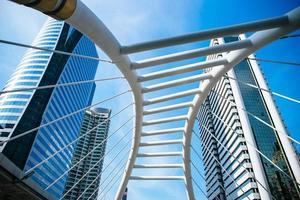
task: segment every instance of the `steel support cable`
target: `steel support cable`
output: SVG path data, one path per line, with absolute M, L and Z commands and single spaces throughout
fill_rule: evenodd
M 223 76 L 230 79 L 231 79 L 237 82 L 241 83 L 250 87 L 264 91 L 274 95 L 290 101 L 300 104 L 300 100 L 295 99 L 281 94 L 274 92 L 273 92 L 270 90 L 256 86 L 252 84 L 248 83 L 245 82 L 237 79 L 236 78 L 225 75 Z
M 205 182 L 206 179 L 205 178 L 199 170 L 200 169 L 197 169 L 196 165 L 191 161 L 190 160 L 191 163 L 194 167 L 198 173 Z M 193 149 L 195 152 L 196 153 L 195 149 L 193 147 Z
M 18 135 L 2 141 L 0 141 L 0 145 L 2 145 L 8 142 L 15 140 L 19 138 L 27 135 L 33 132 L 52 124 L 56 122 L 64 119 L 74 115 L 81 112 L 85 111 L 85 110 L 100 104 L 108 101 L 125 94 L 129 92 L 131 92 L 131 90 L 127 90 L 127 91 L 120 93 L 104 100 L 98 102 L 94 104 L 78 110 L 63 116 L 54 120 L 39 126 L 27 131 L 22 133 Z
M 107 165 L 94 179 L 85 189 L 80 195 L 81 196 L 78 196 L 77 200 L 79 200 L 83 195 L 90 187 L 103 173 L 103 172 L 107 170 L 108 168 L 115 160 L 129 143 L 131 141 L 129 140 L 130 141 L 126 143 L 125 147 L 120 150 L 116 155 Z M 119 166 L 124 159 L 126 154 L 129 153 L 130 149 L 128 151 L 127 150 L 123 156 L 123 159 L 120 160 L 113 170 L 118 166 Z M 134 127 L 130 129 L 125 135 L 131 131 Z M 133 139 L 132 137 L 131 139 Z
M 193 177 L 192 180 L 194 182 L 196 186 L 206 198 L 207 199 L 209 199 L 207 195 L 206 194 L 199 185 Z M 218 200 L 220 200 L 217 196 L 216 196 Z
M 97 192 L 102 184 L 107 180 L 108 180 L 108 176 L 109 178 L 113 171 L 114 172 L 117 168 L 117 164 L 114 168 L 103 182 L 99 184 L 99 185 L 89 197 L 87 200 L 88 200 L 93 196 L 95 192 Z M 125 168 L 126 164 L 126 161 L 122 166 L 121 164 L 121 168 L 117 171 L 117 175 L 119 173 L 121 169 Z M 131 150 L 130 148 L 128 152 Z
M 92 130 L 87 131 L 86 133 L 79 137 L 75 140 L 74 139 L 73 143 L 80 139 L 81 138 L 92 132 L 94 130 L 99 127 L 104 123 L 111 119 L 119 114 L 123 111 L 125 110 L 132 105 L 133 105 L 132 103 L 130 104 L 115 114 L 109 118 L 99 124 L 91 129 Z M 64 176 L 61 176 L 53 182 L 46 188 L 43 190 L 47 190 L 48 189 L 54 184 L 62 177 Z M 66 147 L 65 145 L 64 150 Z
M 112 188 L 114 184 L 115 186 L 115 182 L 116 183 L 118 179 L 114 179 L 118 176 L 116 175 L 120 175 L 123 174 L 119 172 L 122 172 L 123 167 L 121 168 L 117 171 L 117 172 L 105 187 L 106 189 L 113 180 L 113 184 L 111 186 L 106 192 L 107 194 Z M 104 190 L 98 195 L 100 196 L 104 191 Z M 124 163 L 124 168 L 126 164 L 127 163 Z M 102 200 L 102 199 L 103 198 L 99 199 Z
M 72 142 L 60 149 L 53 154 L 42 161 L 33 167 L 31 169 L 27 170 L 25 174 L 29 174 L 30 173 L 34 170 L 39 167 L 43 164 L 48 161 L 60 152 L 65 149 L 69 146 L 75 142 L 73 140 Z M 111 137 L 121 128 L 131 120 L 134 116 L 131 118 L 123 124 L 121 126 L 119 129 L 115 131 L 111 134 L 104 140 L 99 144 L 91 151 L 85 156 L 85 157 L 89 155 L 90 153 L 96 149 Z M 81 160 L 79 161 L 75 164 L 73 165 L 75 166 L 83 160 Z M 80 135 L 80 137 L 76 139 L 76 141 L 82 137 Z M 97 126 L 97 127 L 102 124 L 102 123 L 98 125 Z M 85 136 L 87 135 L 85 134 L 84 134 Z M 70 167 L 73 168 L 73 167 L 74 166 Z M 70 168 L 69 171 L 71 170 Z
M 111 178 L 109 182 L 105 185 L 103 191 L 108 187 L 108 186 L 121 170 L 125 168 L 126 164 L 126 163 L 125 161 L 118 170 L 113 178 Z M 105 182 L 107 181 L 105 180 L 109 180 L 107 179 L 111 177 L 110 176 L 112 173 L 116 168 L 115 166 L 114 170 L 111 171 L 111 172 L 101 184 L 100 183 L 98 187 L 100 190 L 100 186 Z M 123 149 L 129 144 L 127 143 L 125 147 Z M 131 149 L 131 148 L 127 151 L 129 152 Z M 102 193 L 101 191 L 100 195 Z M 91 194 L 90 198 L 92 196 Z M 131 139 L 133 139 L 132 137 Z
M 104 81 L 114 80 L 121 79 L 125 79 L 125 77 L 112 77 L 110 78 L 105 78 L 99 79 L 87 80 L 83 81 L 73 82 L 58 84 L 48 85 L 44 86 L 30 87 L 18 89 L 9 90 L 5 90 L 0 92 L 0 95 L 8 93 L 20 92 L 27 91 L 38 90 L 54 88 L 70 86 L 79 85 L 83 84 L 99 82 Z
M 237 107 L 238 110 L 241 110 L 249 115 L 255 119 L 259 121 L 267 126 L 277 132 L 277 134 L 281 135 L 287 138 L 300 145 L 300 142 L 290 136 L 285 134 L 279 130 L 274 127 L 270 124 L 266 122 L 257 116 L 243 108 L 239 106 L 234 102 L 233 102 L 227 98 L 220 94 L 214 90 L 210 90 L 219 96 L 226 101 Z
M 125 162 L 121 165 L 122 162 L 127 160 L 127 156 L 126 158 L 125 155 L 129 153 L 131 149 L 127 150 L 129 151 L 126 151 L 123 158 L 120 160 L 119 161 L 110 172 L 107 177 L 106 177 L 104 181 L 100 181 L 102 182 L 94 189 L 94 192 L 90 195 L 88 199 L 90 199 L 91 195 L 92 197 L 94 193 L 99 190 L 100 186 L 105 182 L 107 182 L 105 181 L 109 179 L 107 178 L 110 178 L 112 174 L 117 168 L 121 166 L 121 169 L 125 168 L 126 164 L 126 162 Z M 77 199 L 79 200 L 82 195 L 86 192 L 89 187 L 94 183 L 91 183 L 83 192 Z M 98 177 L 102 175 L 102 173 L 106 170 L 103 170 L 94 180 L 93 182 L 96 180 L 97 180 Z
M 81 138 L 86 136 L 86 135 L 90 133 L 94 130 L 100 126 L 104 123 L 108 121 L 109 120 L 110 120 L 125 110 L 132 105 L 134 104 L 132 103 L 128 105 L 118 112 L 112 116 L 108 118 L 90 130 L 88 131 L 87 132 L 76 139 L 72 141 L 72 142 L 65 146 L 55 153 L 56 154 L 57 154 L 68 147 L 69 146 Z M 45 190 L 49 189 L 49 186 L 45 189 Z M 52 157 L 54 156 L 52 153 Z M 59 180 L 58 178 L 57 180 Z
M 190 162 L 196 170 L 200 176 L 205 182 L 207 180 L 205 178 L 195 165 L 191 160 Z M 196 185 L 197 187 L 206 198 L 209 199 L 207 195 L 197 183 L 192 176 L 192 179 Z M 218 200 L 220 200 L 218 196 L 216 196 Z
M 233 198 L 228 194 L 226 190 L 222 184 L 220 184 L 220 186 L 224 192 L 226 197 L 228 197 L 233 200 Z M 197 156 L 199 158 L 201 159 L 199 160 L 203 160 L 201 157 L 192 145 L 191 146 L 191 147 L 194 152 Z M 199 172 L 197 168 L 196 169 L 200 175 L 200 170 Z M 194 131 L 192 132 L 195 134 L 196 134 Z M 206 180 L 204 177 L 202 178 L 205 180 Z M 194 165 L 192 162 L 191 163 Z
M 237 182 L 232 176 L 223 166 L 213 154 L 204 143 L 202 143 L 204 146 L 206 150 L 209 150 L 207 151 L 211 154 L 209 155 L 212 155 L 215 160 L 225 172 L 231 179 L 235 184 L 235 186 L 236 184 L 241 191 L 242 191 L 243 195 L 245 195 L 245 191 L 243 189 L 240 184 L 237 183 Z M 250 199 L 247 195 L 247 199 L 250 200 Z M 229 194 L 226 196 L 230 196 Z
M 192 165 L 196 170 L 200 176 L 205 182 L 206 179 L 205 178 L 200 171 L 193 162 L 191 159 L 190 162 Z M 207 198 L 208 200 L 208 196 L 203 191 L 200 187 L 198 187 Z M 201 159 L 199 160 L 203 160 L 201 156 L 199 154 L 198 157 Z M 192 148 L 196 154 L 198 154 L 193 147 Z M 194 181 L 195 181 L 193 178 L 191 179 Z M 220 200 L 219 197 L 218 199 Z
M 87 200 L 89 200 L 95 193 L 95 192 L 99 191 L 99 187 L 97 187 L 94 191 L 88 198 Z M 98 196 L 97 194 L 97 198 L 98 200 Z M 124 167 L 126 166 L 124 165 L 123 165 Z
M 112 152 L 113 149 L 118 146 L 121 142 L 127 135 L 125 133 L 125 135 L 121 137 L 117 143 L 115 143 L 115 145 L 107 152 L 92 166 L 78 181 L 65 193 L 64 194 L 60 199 L 61 200 L 72 190 L 73 190 L 78 183 L 89 173 L 90 173 L 91 170 L 102 161 L 103 161 L 106 156 L 111 152 Z M 43 190 L 45 190 L 49 189 L 52 185 L 60 179 L 56 179 L 53 183 L 51 183 L 48 187 Z M 132 139 L 131 137 L 123 148 L 122 151 Z
M 255 58 L 247 58 L 245 59 L 258 61 L 262 62 L 266 62 L 278 64 L 292 65 L 296 66 L 300 66 L 300 63 L 297 63 L 285 61 L 273 60 L 269 59 Z
M 80 163 L 88 156 L 97 149 L 105 142 L 116 133 L 130 121 L 134 116 L 131 117 L 131 118 L 124 123 L 116 130 L 106 138 L 97 145 L 89 152 L 77 162 L 70 168 L 66 171 L 54 182 L 52 183 L 54 184 L 70 171 Z M 53 154 L 49 157 L 38 164 L 36 165 L 25 173 L 28 174 L 32 172 L 34 170 L 40 166 L 44 163 L 48 161 L 49 161 L 49 159 L 54 157 L 56 154 L 57 156 L 58 150 L 55 154 Z M 100 124 L 88 131 L 89 132 L 94 129 L 95 131 L 95 128 L 100 126 L 103 122 L 100 123 Z M 60 150 L 58 151 L 60 152 L 62 151 Z M 130 132 L 132 130 L 131 128 Z M 84 134 L 85 136 L 87 135 L 85 134 Z M 78 137 L 77 140 L 79 139 Z
M 215 156 L 208 148 L 207 145 L 206 145 L 202 142 L 201 142 L 201 138 L 196 134 L 195 134 L 196 136 L 200 141 L 204 146 L 206 150 L 211 154 L 209 155 L 212 155 L 214 159 L 220 166 L 225 172 L 232 180 L 238 187 L 243 193 L 243 195 L 245 195 L 245 191 L 243 189 L 232 176 L 224 167 Z M 247 199 L 250 200 L 250 199 L 247 195 Z M 193 149 L 192 145 L 191 146 Z
M 116 116 L 116 115 L 121 113 L 124 110 L 120 110 L 122 111 L 118 113 L 102 122 L 100 124 L 88 131 L 84 134 L 79 137 L 63 147 L 58 150 L 50 156 L 45 159 L 44 160 L 33 167 L 31 169 L 27 170 L 25 174 L 29 174 L 30 173 L 35 169 L 39 167 L 41 165 L 49 160 L 62 151 L 68 147 L 73 144 L 81 138 L 86 136 L 86 135 L 90 133 L 104 123 L 109 120 Z M 128 120 L 129 121 L 132 119 Z
M 300 185 L 298 182 L 285 172 L 277 165 L 266 156 L 259 150 L 257 149 L 256 145 L 255 145 L 251 142 L 247 140 L 243 137 L 243 138 L 246 142 L 248 144 L 254 148 L 255 150 L 256 151 L 264 158 L 269 162 L 276 168 L 286 176 L 298 185 Z M 237 134 L 238 137 L 242 137 L 231 127 L 230 127 L 228 123 L 227 123 L 218 116 L 213 112 L 211 111 L 212 114 L 220 121 L 236 134 Z
M 81 58 L 95 60 L 102 62 L 110 63 L 113 64 L 114 62 L 110 60 L 101 59 L 97 57 L 90 56 L 78 54 L 71 53 L 63 51 L 50 49 L 46 48 L 39 47 L 26 44 L 16 42 L 5 40 L 0 39 L 0 43 L 11 45 L 27 48 L 39 50 L 59 54 Z
M 89 184 L 79 197 L 76 199 L 80 199 L 81 196 L 82 198 L 82 196 L 90 187 L 103 173 L 104 172 L 105 172 L 112 163 L 120 154 L 125 148 L 133 138 L 131 138 L 125 145 L 107 165 L 96 177 L 93 181 L 93 182 Z M 115 166 L 109 174 L 104 181 L 101 181 L 102 183 L 98 183 L 100 184 L 96 187 L 99 188 L 101 184 L 107 180 L 114 170 L 119 166 L 120 166 L 121 162 L 126 158 L 127 160 L 127 157 L 125 155 L 128 154 L 131 149 L 130 148 L 127 152 L 126 150 L 124 155 L 123 154 L 123 159 L 120 160 Z M 134 127 L 130 129 L 127 133 L 129 133 L 133 128 L 134 130 Z
M 208 133 L 223 147 L 221 148 L 223 148 L 228 152 L 230 156 L 234 158 L 234 160 L 238 162 L 240 166 L 242 166 L 247 172 L 251 173 L 251 171 L 244 166 L 242 162 L 239 161 L 237 157 L 232 154 L 226 146 L 221 143 L 217 137 L 213 135 L 211 131 L 205 126 L 202 124 L 200 124 L 205 130 Z M 272 195 L 270 191 L 268 191 L 266 187 L 258 180 L 257 180 L 254 175 L 252 178 L 256 180 L 264 189 L 274 200 L 276 200 L 274 196 Z M 200 119 L 196 118 L 198 121 L 199 123 L 199 120 Z

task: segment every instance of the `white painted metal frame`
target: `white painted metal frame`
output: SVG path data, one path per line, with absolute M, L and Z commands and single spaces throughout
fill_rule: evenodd
M 115 198 L 120 200 L 129 180 L 132 171 L 135 166 L 135 162 L 139 147 L 142 130 L 142 126 L 157 123 L 162 123 L 175 120 L 186 120 L 183 141 L 167 141 L 143 143 L 142 146 L 147 145 L 152 145 L 173 144 L 183 142 L 184 149 L 183 154 L 184 161 L 185 181 L 188 197 L 191 200 L 195 199 L 192 184 L 190 160 L 190 147 L 192 131 L 197 113 L 202 103 L 205 99 L 211 89 L 223 75 L 242 60 L 263 46 L 299 28 L 300 24 L 300 8 L 290 11 L 286 16 L 260 22 L 250 23 L 247 25 L 239 25 L 232 28 L 228 27 L 214 31 L 207 31 L 207 37 L 191 39 L 188 42 L 198 41 L 200 39 L 210 39 L 227 35 L 242 33 L 246 31 L 253 31 L 260 30 L 249 38 L 242 41 L 215 47 L 210 47 L 159 57 L 132 63 L 125 53 L 139 52 L 142 50 L 149 50 L 157 47 L 159 48 L 179 44 L 186 37 L 183 37 L 166 42 L 162 41 L 144 44 L 145 48 L 140 49 L 136 46 L 128 47 L 122 47 L 100 20 L 82 3 L 78 1 L 78 5 L 73 16 L 66 21 L 74 26 L 92 39 L 117 65 L 128 81 L 133 91 L 136 107 L 135 111 L 136 117 L 135 127 L 136 127 L 134 140 L 125 173 L 118 192 Z M 192 103 L 184 106 L 189 106 L 189 111 L 187 116 L 182 116 L 165 119 L 160 119 L 149 122 L 143 122 L 143 112 L 152 112 L 143 110 L 143 93 L 146 92 L 183 84 L 195 81 L 203 81 L 196 92 Z M 215 61 L 215 62 L 203 63 L 172 69 L 142 77 L 137 77 L 134 69 L 142 68 L 190 58 L 223 52 L 231 51 L 225 59 Z M 214 69 L 208 74 L 206 74 L 169 82 L 145 88 L 141 88 L 140 81 L 147 79 L 156 78 L 173 74 L 184 72 L 191 70 L 206 67 L 212 67 L 220 64 L 224 64 L 219 67 Z M 146 179 L 165 180 L 181 180 L 182 177 L 131 177 L 140 180 Z M 159 167 L 163 168 L 172 166 L 166 165 L 146 165 L 142 167 Z M 162 108 L 163 111 L 168 110 L 175 109 L 184 105 L 174 105 L 168 108 Z M 268 27 L 273 29 L 266 30 Z M 228 33 L 224 32 L 226 28 Z
M 225 73 L 241 61 L 257 50 L 277 39 L 299 28 L 300 26 L 300 7 L 293 10 L 284 16 L 270 19 L 210 30 L 177 37 L 160 40 L 122 47 L 117 40 L 96 15 L 79 0 L 78 0 L 75 11 L 71 17 L 65 21 L 86 35 L 98 45 L 110 58 L 115 63 L 127 80 L 133 92 L 133 97 L 135 104 L 135 120 L 134 124 L 135 130 L 129 159 L 115 199 L 121 199 L 129 180 L 174 180 L 185 181 L 188 199 L 195 200 L 193 189 L 190 161 L 190 148 L 192 132 L 196 116 L 201 105 L 210 91 Z M 131 62 L 127 54 L 145 51 L 194 42 L 248 32 L 255 32 L 252 36 L 241 41 L 210 47 L 203 48 L 172 54 L 135 62 Z M 140 76 L 137 75 L 136 70 L 147 67 L 218 53 L 229 52 L 226 57 L 222 59 L 197 63 L 160 71 Z M 133 168 L 183 168 L 185 176 L 155 176 L 151 177 L 143 176 L 131 176 Z M 188 72 L 213 67 L 211 71 L 204 74 L 189 77 L 143 88 L 140 82 Z M 193 82 L 201 82 L 198 88 L 172 94 L 157 98 L 144 100 L 143 94 L 149 92 L 156 91 L 170 87 L 174 87 Z M 139 165 L 135 164 L 137 157 L 162 157 L 165 156 L 183 156 L 183 164 L 147 164 Z M 144 146 L 163 145 L 174 145 L 179 144 L 183 145 L 183 152 L 138 153 L 139 148 Z M 187 115 L 147 121 L 143 121 L 143 116 L 178 109 L 181 108 L 189 108 Z M 143 126 L 174 121 L 180 120 L 185 121 L 185 126 L 171 129 L 160 130 L 148 132 L 143 132 Z M 153 135 L 168 134 L 178 132 L 183 132 L 183 138 L 179 140 L 169 140 L 140 143 L 141 137 L 145 137 Z M 194 95 L 192 102 L 176 104 L 148 110 L 144 110 L 144 106 L 182 97 Z M 296 181 L 300 182 L 300 176 L 298 176 Z

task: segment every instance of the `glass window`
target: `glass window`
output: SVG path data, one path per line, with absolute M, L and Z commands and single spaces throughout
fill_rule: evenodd
M 8 95 L 7 98 L 21 98 L 26 99 L 30 98 L 31 95 L 29 94 L 15 94 L 11 95 Z
M 8 136 L 10 132 L 0 132 L 0 136 L 3 137 L 8 137 Z
M 252 117 L 249 117 L 250 124 L 259 150 L 271 160 L 276 162 L 279 167 L 285 171 L 285 173 L 290 175 L 289 166 L 286 162 L 285 156 L 283 152 L 280 147 L 280 142 L 276 136 L 277 134 L 274 130 Z M 276 199 L 292 199 L 297 196 L 297 190 L 294 186 L 278 169 L 271 167 L 267 161 L 262 156 L 263 165 L 266 172 L 268 181 L 270 185 L 270 190 Z M 266 105 L 260 90 L 257 89 L 238 82 L 245 106 L 246 110 L 255 115 L 260 117 L 264 121 L 269 124 L 273 124 L 272 122 L 272 118 L 269 117 L 269 111 L 267 105 Z M 251 64 L 246 59 L 237 64 L 234 69 L 237 79 L 250 84 L 257 85 L 256 77 L 252 70 Z M 225 37 L 225 42 L 237 41 L 239 37 Z M 284 193 L 278 191 L 285 191 Z
M 0 120 L 17 120 L 19 117 L 20 116 L 0 116 Z
M 28 62 L 25 63 L 28 64 L 26 63 L 40 64 L 45 64 L 49 61 L 47 60 L 32 60 Z
M 16 85 L 20 86 L 18 85 L 31 86 L 36 86 L 37 84 L 37 82 L 18 82 L 14 84 Z
M 4 104 L 2 105 L 26 105 L 27 102 L 25 101 L 7 101 L 2 103 Z
M 0 113 L 3 112 L 19 113 L 20 113 L 24 110 L 21 108 L 1 108 L 0 111 Z
M 42 71 L 26 71 L 22 72 L 22 74 L 41 74 L 44 72 Z
M 44 69 L 46 65 L 25 65 L 27 66 L 23 66 L 22 69 Z
M 0 124 L 0 129 L 9 128 L 13 128 L 14 126 L 14 124 L 6 123 L 8 124 Z

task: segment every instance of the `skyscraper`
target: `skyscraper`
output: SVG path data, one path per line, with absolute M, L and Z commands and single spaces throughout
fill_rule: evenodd
M 207 191 L 209 199 L 246 199 L 246 197 L 253 199 L 272 199 L 272 195 L 275 199 L 291 200 L 292 199 L 300 199 L 299 187 L 290 179 L 284 173 L 294 178 L 298 176 L 300 171 L 299 161 L 296 155 L 295 150 L 290 141 L 282 135 L 287 135 L 287 131 L 281 119 L 271 95 L 258 89 L 242 83 L 243 82 L 254 85 L 261 88 L 268 88 L 258 65 L 254 59 L 248 59 L 241 62 L 226 74 L 217 84 L 213 89 L 203 104 L 198 114 L 199 124 L 199 131 L 202 142 L 202 150 Z M 228 42 L 237 41 L 240 37 L 228 37 L 211 40 L 211 45 L 217 45 Z M 243 108 L 277 129 L 275 130 L 265 124 L 250 116 L 240 108 Z M 256 148 L 269 159 L 281 168 L 285 172 L 282 172 L 263 157 L 259 153 Z M 215 59 L 223 56 L 227 53 L 208 56 L 207 60 Z M 221 146 L 224 145 L 230 152 L 230 154 Z M 242 34 L 240 38 L 245 38 Z M 250 57 L 255 58 L 252 54 Z M 280 130 L 280 134 L 276 131 Z
M 98 188 L 100 181 L 102 169 L 103 162 L 103 158 L 105 151 L 107 134 L 108 134 L 110 120 L 109 119 L 111 110 L 102 108 L 93 108 L 86 111 L 83 122 L 80 132 L 80 136 L 85 135 L 79 139 L 76 148 L 72 162 L 72 167 L 69 172 L 64 194 L 66 194 L 64 199 L 77 199 L 81 195 L 81 199 L 97 199 L 98 193 Z M 78 161 L 83 160 L 80 162 Z
M 45 124 L 90 105 L 94 94 L 95 84 L 90 83 L 38 90 L 31 90 L 2 94 L 0 104 L 0 121 L 1 135 L 0 140 L 11 138 L 41 125 Z M 84 113 L 80 112 L 32 132 L 25 136 L 2 145 L 0 150 L 1 154 L 1 167 L 10 172 L 18 178 L 22 178 L 26 172 L 38 164 L 76 139 L 78 136 Z M 89 80 L 94 79 L 98 64 L 98 61 L 48 52 L 34 49 L 30 49 L 26 53 L 24 57 L 14 73 L 7 83 L 3 90 L 5 91 L 36 86 L 42 86 Z M 32 45 L 38 47 L 58 50 L 72 53 L 97 57 L 95 45 L 87 38 L 66 23 L 49 18 L 42 28 Z M 46 162 L 39 167 L 35 169 L 32 175 L 23 181 L 28 185 L 48 198 L 59 198 L 63 191 L 67 175 L 60 177 L 69 167 L 72 159 L 75 143 L 74 143 Z M 43 190 L 58 178 L 60 179 L 51 187 L 45 191 Z

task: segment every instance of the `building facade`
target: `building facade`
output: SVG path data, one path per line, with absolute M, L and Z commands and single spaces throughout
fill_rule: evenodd
M 262 91 L 254 87 L 250 87 L 242 82 L 254 85 L 261 88 L 268 88 L 261 71 L 255 60 L 246 59 L 241 62 L 226 74 L 217 84 L 212 90 L 203 104 L 198 114 L 199 132 L 202 142 L 202 150 L 207 191 L 209 199 L 272 199 L 293 200 L 300 199 L 299 186 L 284 174 L 285 173 L 295 179 L 299 178 L 300 167 L 298 158 L 294 148 L 290 141 L 286 138 L 288 134 L 278 111 L 270 93 Z M 237 41 L 240 37 L 228 37 L 224 38 L 219 38 L 211 41 L 211 45 L 218 45 L 223 43 Z M 276 128 L 275 130 L 246 113 L 244 109 Z M 224 56 L 227 53 L 216 55 L 211 55 L 206 58 L 209 60 Z M 283 173 L 269 162 L 259 151 L 284 171 Z M 245 38 L 242 34 L 240 38 Z M 252 54 L 250 57 L 255 58 Z
M 111 111 L 109 109 L 99 108 L 93 108 L 86 111 L 85 114 L 79 137 L 82 136 L 78 141 L 72 162 L 72 167 L 69 172 L 64 194 L 65 194 L 64 199 L 77 199 L 80 197 L 81 200 L 88 199 L 97 199 L 98 193 L 98 185 L 99 187 L 104 157 L 106 144 L 106 140 L 109 128 L 110 120 L 109 120 Z
M 1 166 L 13 173 L 16 177 L 21 178 L 35 166 L 76 139 L 79 133 L 84 113 L 80 112 L 48 125 L 45 124 L 90 105 L 93 97 L 95 87 L 95 83 L 88 83 L 75 85 L 37 90 L 31 90 L 2 94 L 0 102 L 0 118 L 1 130 L 0 141 L 13 137 L 37 127 L 44 125 L 45 126 L 13 141 L 7 143 L 1 146 Z M 33 49 L 29 49 L 26 53 L 24 57 L 2 91 L 28 88 L 38 86 L 43 86 L 90 80 L 94 79 L 98 64 L 98 61 Z M 95 45 L 87 38 L 66 23 L 49 18 L 42 28 L 32 45 L 37 47 L 53 49 L 72 53 L 98 57 Z M 24 181 L 37 191 L 42 191 L 43 195 L 51 199 L 59 199 L 63 192 L 67 175 L 60 177 L 70 166 L 74 150 L 75 144 L 74 143 L 34 170 Z M 59 180 L 51 187 L 45 191 L 46 187 L 59 178 Z

